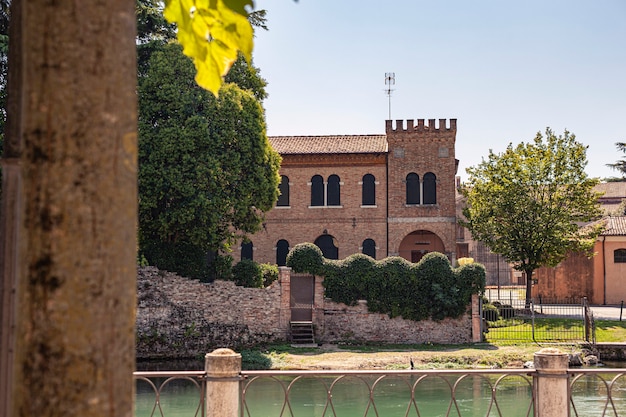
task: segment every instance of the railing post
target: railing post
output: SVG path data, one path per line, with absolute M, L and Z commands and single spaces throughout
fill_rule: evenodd
M 239 381 L 241 369 L 241 355 L 229 349 L 221 348 L 205 355 L 205 370 L 207 374 L 206 393 L 205 403 L 206 417 L 239 417 Z
M 536 371 L 534 375 L 535 402 L 534 409 L 535 417 L 570 417 L 569 396 L 569 376 L 567 371 L 568 363 L 568 355 L 555 348 L 545 348 L 534 354 L 534 363 Z

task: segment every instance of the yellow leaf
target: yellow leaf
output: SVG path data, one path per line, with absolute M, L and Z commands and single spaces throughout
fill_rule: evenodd
M 246 16 L 235 11 L 226 6 L 223 0 L 165 0 L 164 16 L 169 22 L 178 24 L 178 39 L 183 47 L 183 53 L 193 59 L 197 71 L 196 80 L 199 85 L 217 95 L 223 81 L 222 77 L 226 75 L 237 57 L 237 52 L 241 51 L 245 58 L 250 62 L 253 46 L 253 29 Z

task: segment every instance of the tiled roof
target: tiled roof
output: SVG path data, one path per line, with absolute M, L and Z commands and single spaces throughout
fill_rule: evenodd
M 602 219 L 606 221 L 605 231 L 601 235 L 608 236 L 626 236 L 626 216 L 609 216 L 604 219 Z
M 279 153 L 283 155 L 290 154 L 337 154 L 360 153 L 386 153 L 388 148 L 386 139 L 386 135 L 336 135 L 334 136 L 272 136 L 268 137 L 274 149 Z
M 626 181 L 621 182 L 606 182 L 597 184 L 594 188 L 594 191 L 605 193 L 601 198 L 615 198 L 617 197 L 626 198 Z
M 626 199 L 626 181 L 623 182 L 607 182 L 598 184 L 594 187 L 594 191 L 604 193 L 599 199 L 603 211 L 605 215 L 615 215 L 623 200 Z

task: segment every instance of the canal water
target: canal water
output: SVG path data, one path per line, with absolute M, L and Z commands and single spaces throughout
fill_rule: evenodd
M 339 416 L 346 417 L 380 416 L 391 417 L 408 415 L 433 417 L 442 416 L 482 417 L 501 416 L 511 417 L 533 415 L 531 402 L 532 388 L 532 378 L 519 375 L 510 375 L 497 382 L 497 377 L 466 376 L 454 388 L 455 403 L 451 401 L 454 383 L 459 376 L 452 376 L 450 380 L 437 376 L 429 376 L 421 380 L 416 376 L 388 376 L 377 382 L 374 376 L 357 377 L 352 375 L 339 380 L 327 377 L 309 377 L 296 380 L 289 389 L 288 404 L 284 402 L 286 390 L 293 378 L 282 377 L 276 378 L 262 377 L 244 382 L 246 388 L 244 415 L 251 417 L 276 417 L 280 416 L 311 417 Z M 626 376 L 619 377 L 613 384 L 610 394 L 613 403 L 607 403 L 607 385 L 595 376 L 586 376 L 577 381 L 572 388 L 572 396 L 578 416 L 626 416 Z M 191 381 L 176 380 L 168 383 L 161 393 L 160 406 L 165 417 L 195 416 L 199 405 L 199 390 Z M 145 382 L 138 380 L 137 387 L 135 416 L 140 417 L 161 416 L 159 409 L 152 415 L 155 404 L 154 390 Z M 495 401 L 491 398 L 494 385 L 496 390 Z M 608 383 L 612 376 L 603 375 Z M 331 397 L 327 391 L 332 384 Z M 411 388 L 415 386 L 412 400 Z

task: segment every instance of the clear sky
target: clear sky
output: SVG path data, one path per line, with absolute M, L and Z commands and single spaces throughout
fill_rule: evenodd
M 256 0 L 256 8 L 267 10 L 269 31 L 257 30 L 253 62 L 268 83 L 269 98 L 264 101 L 269 135 L 383 134 L 389 114 L 389 102 L 385 90 L 385 73 L 395 72 L 395 83 L 391 97 L 391 119 L 458 119 L 456 157 L 460 160 L 459 175 L 466 179 L 465 167 L 477 165 L 492 150 L 499 153 L 510 143 L 528 142 L 548 127 L 560 135 L 566 129 L 576 135 L 577 140 L 588 146 L 588 174 L 593 177 L 617 176 L 617 172 L 605 166 L 625 156 L 613 144 L 626 141 L 626 0 L 359 0 Z

